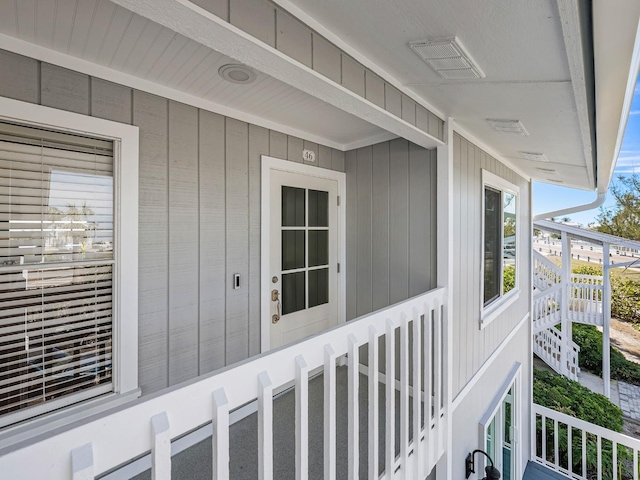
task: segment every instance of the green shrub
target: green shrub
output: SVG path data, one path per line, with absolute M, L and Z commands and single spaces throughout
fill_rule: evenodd
M 580 368 L 591 372 L 597 375 L 602 375 L 602 333 L 595 326 L 578 324 L 573 324 L 573 341 L 580 346 L 579 361 Z M 615 347 L 610 347 L 611 369 L 611 378 L 640 386 L 640 365 L 626 359 L 622 353 Z
M 573 273 L 582 275 L 603 276 L 602 268 L 598 266 L 586 265 L 581 265 L 571 270 Z
M 618 276 L 611 276 L 611 313 L 613 317 L 636 324 L 640 323 L 640 283 L 629 278 L 625 278 Z
M 534 368 L 533 401 L 543 406 L 617 432 L 621 432 L 623 423 L 621 410 L 604 396 L 593 392 L 577 382 L 555 373 Z M 542 441 L 546 443 L 547 461 L 557 462 L 561 465 L 568 465 L 568 426 L 558 423 L 558 445 L 559 459 L 553 458 L 555 450 L 554 439 L 555 422 L 547 420 L 545 428 L 546 438 L 542 439 L 542 418 L 536 418 L 536 452 L 542 452 Z M 582 443 L 576 440 L 581 438 L 582 432 L 576 428 L 572 430 L 572 471 L 587 476 L 582 470 Z M 598 458 L 596 436 L 587 433 L 586 438 L 586 454 L 587 472 L 596 471 Z M 613 448 L 610 442 L 603 440 L 601 452 L 603 478 L 612 478 L 613 468 Z M 630 459 L 630 452 L 622 446 L 618 451 L 618 472 L 622 471 L 621 465 Z
M 511 265 L 504 267 L 503 274 L 503 292 L 508 292 L 515 288 L 515 267 Z

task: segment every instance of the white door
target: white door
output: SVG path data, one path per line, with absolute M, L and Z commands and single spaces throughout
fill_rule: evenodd
M 270 348 L 275 348 L 323 331 L 337 324 L 338 318 L 338 182 L 335 180 L 274 169 L 270 173 L 269 218 L 269 290 L 261 293 L 270 297 Z

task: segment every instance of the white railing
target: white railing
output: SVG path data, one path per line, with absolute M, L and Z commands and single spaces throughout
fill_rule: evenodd
M 251 402 L 257 401 L 258 423 L 258 464 L 261 480 L 273 479 L 273 390 L 288 385 L 295 385 L 295 408 L 291 420 L 295 425 L 296 478 L 308 478 L 308 434 L 324 436 L 324 460 L 325 478 L 336 478 L 336 367 L 338 358 L 348 356 L 348 478 L 359 478 L 359 372 L 363 367 L 370 378 L 380 378 L 380 371 L 400 373 L 397 378 L 388 379 L 396 388 L 385 388 L 385 478 L 425 478 L 445 451 L 448 415 L 446 411 L 444 366 L 447 324 L 444 289 L 437 289 L 358 319 L 290 346 L 253 358 L 209 376 L 136 401 L 130 406 L 94 419 L 8 453 L 0 458 L 1 478 L 46 478 L 52 480 L 91 479 L 150 452 L 153 478 L 169 479 L 171 475 L 171 440 L 208 423 L 213 425 L 213 479 L 229 479 L 229 412 Z M 379 414 L 378 381 L 368 381 L 368 472 L 378 472 Z M 324 432 L 308 432 L 308 384 L 310 372 L 322 371 L 324 384 Z M 384 367 L 380 361 L 379 338 L 384 337 Z M 395 454 L 395 433 L 399 429 L 400 455 Z M 367 359 L 360 359 L 360 348 L 368 344 Z M 396 410 L 400 420 L 396 425 Z M 399 403 L 395 400 L 399 389 Z
M 540 290 L 544 290 L 551 286 L 560 282 L 561 271 L 559 267 L 549 260 L 542 254 L 534 250 L 533 252 L 534 268 L 533 278 L 534 286 Z
M 562 285 L 557 284 L 542 291 L 535 292 L 534 297 L 532 316 L 533 320 L 533 332 L 536 333 L 547 329 L 561 322 L 562 318 L 561 313 L 562 291 Z
M 578 380 L 579 367 L 578 362 L 580 347 L 575 342 L 571 342 L 571 347 L 568 352 L 566 369 L 562 369 L 562 360 L 561 347 L 563 339 L 562 332 L 553 327 L 547 329 L 534 334 L 534 353 L 557 372 L 564 375 L 573 380 Z
M 596 479 L 639 479 L 638 453 L 640 449 L 640 440 L 604 428 L 533 403 L 532 408 L 532 458 L 539 463 L 570 478 L 587 480 Z
M 571 274 L 571 282 L 569 286 L 570 296 L 569 308 L 568 313 L 570 321 L 575 322 L 600 326 L 603 326 L 603 310 L 602 306 L 603 298 L 603 276 Z

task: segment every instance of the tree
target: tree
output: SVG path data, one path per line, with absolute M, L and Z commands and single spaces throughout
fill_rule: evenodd
M 616 201 L 616 205 L 611 208 L 607 208 L 601 207 L 598 215 L 596 218 L 600 225 L 594 228 L 598 231 L 614 235 L 633 240 L 640 240 L 640 176 L 635 174 L 629 177 L 619 176 L 617 183 L 613 184 L 610 190 Z

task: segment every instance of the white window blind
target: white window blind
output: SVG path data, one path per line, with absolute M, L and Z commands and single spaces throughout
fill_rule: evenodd
M 0 122 L 0 427 L 113 390 L 112 373 L 113 229 L 114 219 L 113 162 L 113 142 Z

